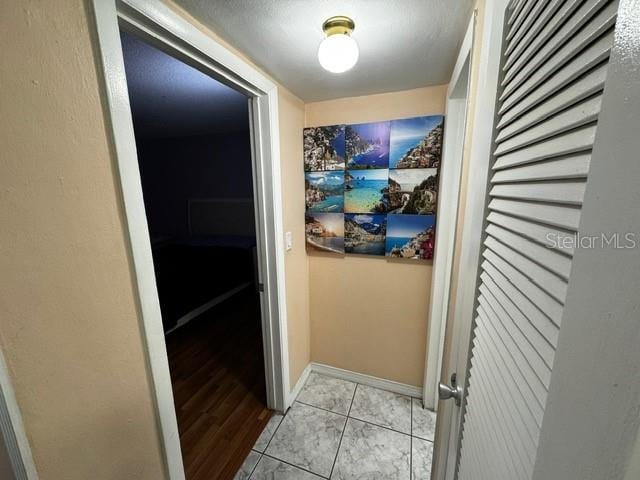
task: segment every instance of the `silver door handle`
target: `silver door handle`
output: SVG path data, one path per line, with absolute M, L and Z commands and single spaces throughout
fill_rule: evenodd
M 457 377 L 455 372 L 451 376 L 451 386 L 443 383 L 439 383 L 438 391 L 440 400 L 445 400 L 453 398 L 457 406 L 460 406 L 463 394 L 463 388 L 457 384 Z

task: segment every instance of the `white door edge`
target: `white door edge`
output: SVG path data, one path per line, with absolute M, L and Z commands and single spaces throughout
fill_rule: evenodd
M 475 295 L 477 287 L 479 259 L 482 241 L 488 177 L 491 155 L 492 138 L 501 54 L 502 38 L 505 12 L 510 0 L 487 0 L 484 7 L 482 35 L 478 68 L 478 80 L 471 138 L 470 161 L 460 257 L 460 271 L 465 273 L 459 277 L 455 301 L 455 315 L 452 331 L 447 333 L 452 336 L 452 347 L 449 353 L 450 364 L 457 369 L 459 384 L 466 385 Z M 456 407 L 451 400 L 438 413 L 432 472 L 434 480 L 452 480 L 456 478 L 461 423 L 464 407 L 464 398 L 461 407 Z
M 437 388 L 441 377 L 442 359 L 445 335 L 456 232 L 457 216 L 459 201 L 462 160 L 469 98 L 468 91 L 474 35 L 476 10 L 469 23 L 454 69 L 447 91 L 447 99 L 445 115 L 445 133 L 439 193 L 438 226 L 436 230 L 436 246 L 434 254 L 434 260 L 427 340 L 427 354 L 425 360 L 425 370 L 422 395 L 424 406 L 429 409 L 438 410 Z M 460 95 L 460 87 L 464 93 Z
M 157 45 L 162 45 L 183 61 L 194 64 L 219 80 L 251 97 L 253 150 L 259 247 L 260 279 L 264 286 L 262 301 L 264 348 L 268 407 L 285 412 L 290 402 L 283 230 L 281 194 L 278 104 L 278 86 L 235 53 L 205 34 L 160 0 L 92 0 L 94 11 L 107 110 L 127 223 L 131 259 L 133 264 L 151 385 L 155 399 L 157 416 L 168 477 L 172 480 L 181 480 L 185 478 L 170 376 L 146 218 L 118 24 L 132 29 Z

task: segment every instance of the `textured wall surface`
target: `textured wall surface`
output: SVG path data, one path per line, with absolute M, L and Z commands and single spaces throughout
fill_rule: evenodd
M 422 385 L 424 373 L 432 263 L 349 256 L 343 257 L 313 252 L 309 258 L 311 338 L 312 361 L 417 386 Z M 412 90 L 306 104 L 306 126 L 367 122 L 433 114 L 443 114 L 445 107 L 446 85 Z
M 86 5 L 82 0 L 46 1 L 2 2 L 0 14 L 2 45 L 12 45 L 2 55 L 0 118 L 0 143 L 3 147 L 0 174 L 0 339 L 41 479 L 164 479 L 158 432 L 146 368 L 121 208 L 115 177 L 115 168 L 107 139 Z

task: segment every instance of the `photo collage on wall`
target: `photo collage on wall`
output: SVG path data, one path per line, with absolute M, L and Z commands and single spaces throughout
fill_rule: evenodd
M 358 254 L 424 260 L 433 259 L 439 166 L 441 160 L 444 116 L 425 116 L 382 122 L 305 128 L 303 134 L 306 214 L 305 223 L 307 249 L 338 253 Z

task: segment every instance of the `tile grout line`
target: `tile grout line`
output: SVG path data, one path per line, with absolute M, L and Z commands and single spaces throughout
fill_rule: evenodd
M 410 480 L 413 480 L 413 402 L 414 404 L 413 399 L 411 399 L 410 406 L 410 449 L 409 453 L 410 465 L 409 476 Z
M 262 457 L 267 457 L 300 470 L 326 480 L 329 480 L 329 477 L 325 477 L 319 474 L 300 466 L 281 459 L 275 456 L 268 454 L 264 453 Z
M 252 476 L 261 460 L 264 455 L 264 454 L 257 452 L 260 455 L 257 462 L 255 464 L 251 470 L 248 477 L 247 476 L 247 480 L 251 480 Z M 255 453 L 255 450 L 251 450 L 254 451 Z
M 286 416 L 289 412 L 288 410 L 282 417 L 279 422 L 269 440 L 262 453 L 263 455 L 267 453 L 266 452 L 277 432 L 279 428 L 282 424 Z
M 334 460 L 332 467 L 330 472 L 329 479 L 331 479 L 337 460 L 340 450 L 342 441 L 347 427 L 347 423 L 350 417 L 349 417 L 356 393 L 357 392 L 358 384 L 356 383 L 350 404 L 345 421 L 344 427 L 343 428 Z
M 364 423 L 397 433 L 408 436 L 411 436 L 411 434 L 406 432 L 401 431 L 390 427 L 378 424 L 368 420 L 365 420 L 361 418 L 349 415 L 345 415 L 340 413 L 329 410 L 328 409 L 296 400 L 295 403 L 299 403 L 306 406 L 317 409 L 340 416 L 348 418 Z M 420 438 L 422 437 L 415 437 L 424 440 L 429 441 L 431 440 L 425 439 Z

